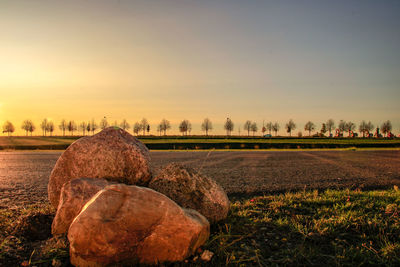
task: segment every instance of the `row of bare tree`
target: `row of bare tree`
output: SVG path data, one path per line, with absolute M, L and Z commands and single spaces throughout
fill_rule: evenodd
M 67 121 L 63 119 L 58 126 L 64 137 L 67 130 L 71 136 L 74 132 L 80 130 L 83 136 L 90 133 L 94 134 L 97 129 L 104 129 L 110 125 L 105 116 L 98 125 L 94 119 L 88 122 L 82 121 L 78 126 L 74 120 Z M 328 131 L 330 136 L 332 136 L 332 131 L 336 131 L 336 136 L 343 136 L 343 133 L 347 132 L 350 138 L 356 128 L 356 124 L 350 121 L 340 120 L 335 130 L 335 121 L 329 118 L 328 122 L 322 123 L 319 135 L 325 135 Z M 142 120 L 133 124 L 132 129 L 135 135 L 150 133 L 150 125 L 147 119 L 143 118 Z M 270 136 L 273 131 L 276 137 L 281 125 L 277 122 L 268 122 L 263 124 L 261 131 L 263 135 L 268 131 Z M 48 135 L 52 136 L 55 129 L 54 123 L 45 118 L 41 123 L 40 127 L 44 136 Z M 369 135 L 374 131 L 375 127 L 371 122 L 367 122 L 363 120 L 359 125 L 359 131 L 364 137 Z M 248 137 L 252 131 L 253 137 L 258 130 L 257 123 L 248 119 L 244 124 L 244 130 L 248 133 Z M 184 135 L 191 134 L 192 126 L 189 120 L 185 119 L 179 124 L 179 131 Z M 166 135 L 171 126 L 169 120 L 162 119 L 157 128 L 157 133 Z M 32 135 L 36 128 L 34 124 L 31 120 L 25 120 L 22 124 L 21 128 L 28 134 Z M 209 118 L 205 118 L 201 125 L 201 129 L 207 135 L 213 128 L 212 122 Z M 382 133 L 386 135 L 390 134 L 392 127 L 391 121 L 387 120 L 382 124 L 380 129 Z M 228 117 L 224 125 L 224 127 L 229 137 L 234 129 L 234 122 Z M 6 121 L 3 126 L 3 133 L 11 134 L 15 131 L 15 127 L 10 121 Z M 285 125 L 286 132 L 291 136 L 293 131 L 296 129 L 296 125 L 291 118 Z M 128 131 L 132 126 L 124 118 L 120 124 L 116 121 L 110 126 L 117 126 Z M 309 132 L 309 137 L 316 128 L 316 126 L 312 121 L 308 121 L 304 126 L 304 130 Z M 239 133 L 240 135 L 240 126 Z

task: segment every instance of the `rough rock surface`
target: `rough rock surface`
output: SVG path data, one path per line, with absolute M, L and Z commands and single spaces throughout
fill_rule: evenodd
M 60 192 L 63 184 L 71 180 L 82 177 L 101 178 L 126 184 L 141 185 L 146 185 L 151 178 L 151 174 L 149 164 L 149 152 L 145 145 L 136 138 L 120 128 L 114 127 L 110 127 L 93 136 L 81 138 L 71 144 L 65 152 L 60 157 L 51 173 L 48 185 L 48 192 L 49 200 L 56 209 L 58 207 Z
M 212 179 L 202 175 L 198 172 L 191 168 L 186 167 L 180 164 L 173 163 L 168 165 L 155 177 L 150 182 L 149 187 L 167 196 L 173 200 L 179 205 L 185 208 L 193 209 L 199 212 L 207 218 L 211 222 L 215 222 L 226 218 L 230 207 L 230 203 L 228 198 L 222 187 L 221 187 Z
M 108 186 L 99 192 L 86 204 L 84 208 L 71 224 L 68 233 L 68 237 L 70 244 L 70 255 L 71 263 L 76 266 L 101 266 L 121 264 L 134 264 L 138 263 L 151 264 L 180 261 L 194 253 L 209 237 L 209 224 L 205 217 L 193 210 L 187 210 L 180 207 L 174 202 L 162 194 L 147 188 L 117 184 Z
M 79 178 L 70 181 L 64 184 L 62 188 L 60 198 L 60 202 L 58 206 L 57 212 L 52 224 L 52 235 L 66 233 L 70 225 L 75 218 L 80 212 L 86 203 L 98 192 L 103 189 L 110 184 L 106 179 Z

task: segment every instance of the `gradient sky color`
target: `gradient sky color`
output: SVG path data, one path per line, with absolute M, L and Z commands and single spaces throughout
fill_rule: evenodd
M 176 1 L 112 1 L 85 0 L 81 1 L 26 1 L 2 0 L 0 7 L 0 126 L 8 119 L 13 122 L 21 135 L 20 125 L 24 119 L 33 119 L 38 126 L 43 118 L 53 119 L 57 125 L 62 118 L 78 121 L 99 120 L 105 116 L 111 121 L 126 119 L 132 123 L 145 117 L 150 121 L 153 131 L 162 118 L 168 118 L 175 127 L 182 119 L 189 119 L 193 125 L 193 134 L 200 134 L 200 123 L 207 116 L 214 122 L 214 134 L 223 133 L 222 125 L 228 116 L 236 123 L 235 134 L 247 119 L 257 121 L 260 129 L 263 121 L 279 121 L 281 126 L 291 118 L 297 123 L 299 131 L 309 119 L 318 126 L 329 118 L 351 120 L 357 124 L 362 120 L 371 120 L 376 126 L 388 119 L 392 121 L 395 133 L 400 132 L 400 1 L 383 0 L 303 1 Z

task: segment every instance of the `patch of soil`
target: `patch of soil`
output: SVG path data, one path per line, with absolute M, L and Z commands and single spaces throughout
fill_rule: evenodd
M 47 214 L 40 212 L 36 212 L 22 217 L 17 225 L 13 233 L 15 235 L 25 239 L 29 241 L 43 240 L 48 239 L 51 235 L 51 225 L 54 218 L 54 214 Z

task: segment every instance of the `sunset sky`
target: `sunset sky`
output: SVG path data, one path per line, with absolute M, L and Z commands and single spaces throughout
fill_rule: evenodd
M 0 127 L 8 119 L 18 128 L 16 134 L 24 134 L 20 127 L 23 119 L 32 119 L 38 127 L 41 120 L 46 117 L 58 124 L 61 119 L 80 121 L 99 120 L 106 116 L 110 122 L 126 118 L 131 124 L 145 117 L 151 123 L 153 135 L 162 117 L 170 120 L 173 125 L 172 133 L 177 133 L 177 124 L 184 119 L 192 121 L 194 134 L 200 134 L 200 123 L 207 116 L 214 124 L 213 134 L 224 133 L 222 126 L 228 116 L 235 124 L 235 135 L 247 119 L 256 121 L 261 129 L 263 121 L 278 121 L 282 126 L 291 118 L 296 122 L 300 131 L 308 120 L 314 121 L 319 131 L 321 123 L 332 117 L 337 122 L 341 119 L 353 121 L 358 125 L 361 120 L 371 120 L 376 126 L 387 120 L 391 120 L 396 134 L 400 131 L 400 0 L 289 1 L 232 0 L 220 1 L 160 1 L 89 0 L 73 1 L 29 1 L 1 0 L 0 8 Z

